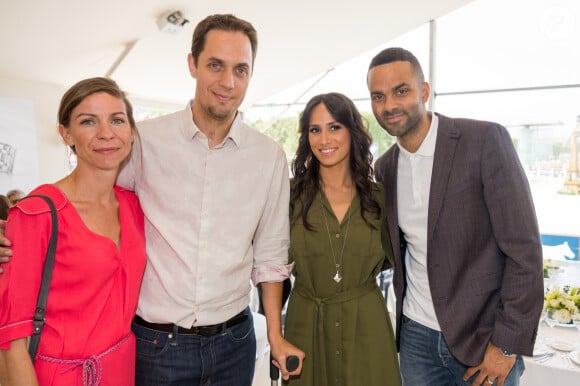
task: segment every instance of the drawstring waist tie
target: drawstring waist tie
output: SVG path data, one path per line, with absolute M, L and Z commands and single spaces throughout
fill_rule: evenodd
M 69 371 L 79 366 L 82 366 L 83 374 L 83 386 L 99 386 L 102 376 L 102 365 L 100 359 L 109 354 L 121 346 L 124 342 L 128 340 L 131 334 L 129 334 L 105 351 L 97 355 L 94 355 L 85 359 L 64 359 L 51 357 L 43 355 L 38 355 L 38 359 L 48 362 L 66 365 L 70 365 L 71 366 L 64 371 Z

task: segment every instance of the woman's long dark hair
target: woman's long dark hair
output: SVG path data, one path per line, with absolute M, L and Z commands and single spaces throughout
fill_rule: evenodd
M 320 104 L 324 104 L 331 116 L 338 122 L 345 126 L 349 132 L 351 140 L 349 162 L 352 178 L 360 198 L 362 219 L 370 226 L 374 228 L 365 215 L 369 213 L 375 215 L 378 219 L 381 210 L 379 205 L 372 196 L 372 184 L 373 180 L 372 165 L 373 156 L 370 150 L 372 139 L 361 115 L 352 101 L 344 95 L 339 93 L 329 93 L 315 96 L 308 102 L 299 120 L 299 129 L 300 135 L 298 147 L 292 166 L 293 178 L 291 183 L 290 210 L 293 216 L 292 223 L 300 216 L 306 229 L 313 230 L 307 219 L 307 214 L 320 188 L 319 175 L 320 165 L 318 160 L 312 153 L 309 142 L 309 132 L 310 120 L 313 109 Z M 299 213 L 294 214 L 294 209 L 299 199 L 301 203 Z

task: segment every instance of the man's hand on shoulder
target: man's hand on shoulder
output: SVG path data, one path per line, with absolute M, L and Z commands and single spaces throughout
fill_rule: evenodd
M 9 248 L 11 245 L 10 241 L 6 239 L 4 235 L 6 222 L 5 220 L 0 220 L 0 273 L 4 272 L 2 268 L 2 263 L 5 263 L 9 261 L 9 258 L 12 254 L 12 250 Z
M 468 368 L 464 375 L 463 379 L 466 381 L 479 371 L 471 385 L 480 385 L 491 384 L 497 379 L 496 386 L 503 386 L 506 379 L 511 369 L 515 365 L 516 356 L 506 356 L 501 352 L 500 348 L 489 342 L 484 355 L 483 361 L 477 366 Z

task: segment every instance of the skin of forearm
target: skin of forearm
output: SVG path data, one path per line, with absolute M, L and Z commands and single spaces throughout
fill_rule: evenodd
M 27 338 L 23 338 L 12 341 L 9 350 L 0 350 L 0 384 L 3 386 L 38 386 L 38 382 L 36 376 L 27 348 Z
M 281 321 L 281 314 L 283 286 L 282 282 L 277 282 L 267 283 L 261 283 L 262 289 L 262 302 L 265 314 L 267 325 L 267 332 L 269 341 L 276 339 L 282 336 Z

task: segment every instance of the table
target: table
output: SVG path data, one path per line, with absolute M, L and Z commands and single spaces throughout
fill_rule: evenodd
M 557 386 L 574 386 L 580 384 L 580 366 L 575 365 L 573 362 L 568 366 L 560 353 L 548 347 L 548 349 L 556 354 L 547 361 L 540 363 L 535 361 L 530 357 L 524 357 L 526 369 L 520 381 L 521 386 L 544 386 L 548 385 Z M 535 351 L 542 351 L 546 346 L 546 342 L 553 340 L 569 342 L 576 345 L 577 350 L 580 337 L 580 332 L 575 328 L 555 326 L 551 328 L 544 322 L 540 322 L 536 344 Z
M 550 264 L 560 267 L 557 269 L 550 271 L 550 277 L 543 280 L 546 287 L 551 287 L 556 285 L 562 287 L 566 285 L 573 287 L 576 286 L 580 286 L 580 262 L 576 261 L 550 261 Z

